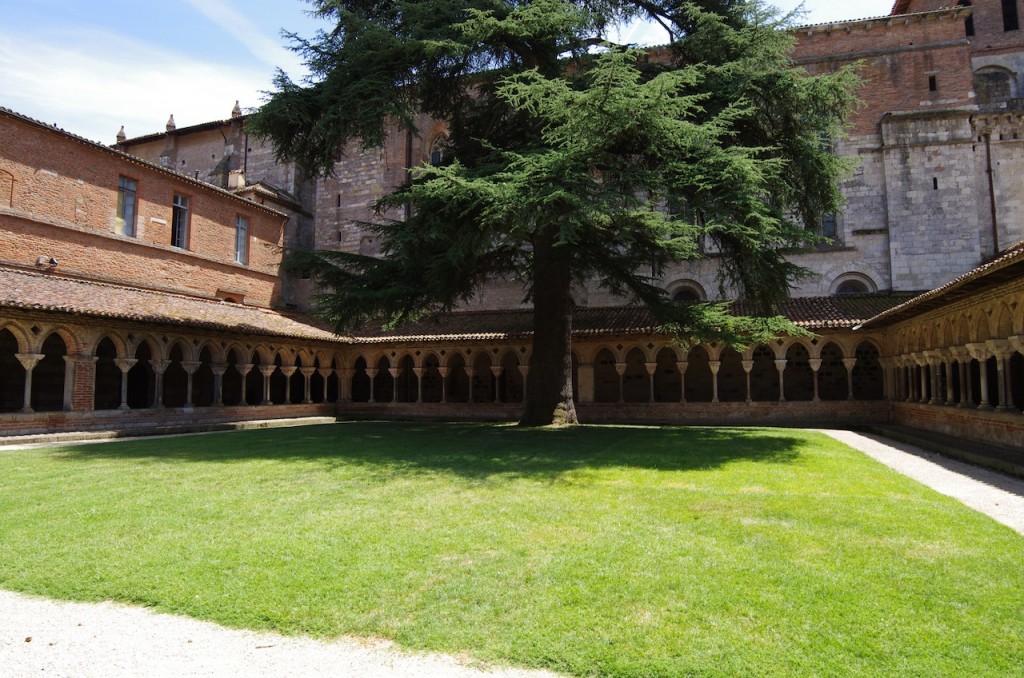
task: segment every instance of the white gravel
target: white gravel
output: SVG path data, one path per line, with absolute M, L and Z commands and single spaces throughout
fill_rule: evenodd
M 437 654 L 423 654 L 401 651 L 388 641 L 344 639 L 330 642 L 229 629 L 206 622 L 108 602 L 95 604 L 57 602 L 0 591 L 0 677 L 19 678 L 34 676 L 77 678 L 180 677 L 253 678 L 282 676 L 307 677 L 367 677 L 540 678 L 556 676 L 548 672 L 473 666 L 468 660 Z
M 72 678 L 181 677 L 253 678 L 279 676 L 538 678 L 556 676 L 550 672 L 476 666 L 467 658 L 406 652 L 383 640 L 342 639 L 330 642 L 227 629 L 214 624 L 113 603 L 90 604 L 57 602 L 0 591 L 0 677 L 52 676 Z M 821 431 L 861 451 L 888 466 L 963 503 L 1024 534 L 1024 481 L 949 459 L 876 436 L 837 430 Z

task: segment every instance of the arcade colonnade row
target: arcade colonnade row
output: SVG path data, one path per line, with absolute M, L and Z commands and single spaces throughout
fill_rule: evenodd
M 417 403 L 485 404 L 522 402 L 529 377 L 529 350 L 526 344 L 440 343 L 429 347 L 359 346 L 294 339 L 252 339 L 127 326 L 112 329 L 32 318 L 0 318 L 0 414 L 37 412 L 215 408 L 242 406 Z M 663 340 L 654 344 L 650 337 L 615 338 L 580 342 L 573 349 L 573 382 L 575 397 L 582 403 L 653 403 L 857 400 L 881 400 L 900 383 L 872 339 L 850 336 L 814 339 L 790 338 L 740 351 L 724 346 L 682 346 Z

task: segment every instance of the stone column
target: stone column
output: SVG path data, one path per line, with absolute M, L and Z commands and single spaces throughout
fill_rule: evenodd
M 931 383 L 931 396 L 928 401 L 929 404 L 936 405 L 940 405 L 944 402 L 941 393 L 944 389 L 941 383 L 940 366 L 942 361 L 941 354 L 937 351 L 926 351 L 924 354 Z
M 923 353 L 918 352 L 912 355 L 914 362 L 920 371 L 920 375 L 918 381 L 919 394 L 916 400 L 920 403 L 928 403 L 929 368 L 927 360 Z
M 937 352 L 939 355 L 945 370 L 945 397 L 944 404 L 952 407 L 955 403 L 955 397 L 953 385 L 953 354 L 948 350 L 943 349 Z
M 847 373 L 848 393 L 848 400 L 854 400 L 853 387 L 853 370 L 857 361 L 857 357 L 843 357 L 842 361 Z M 817 375 L 815 371 L 815 383 Z
M 820 402 L 819 383 L 818 374 L 823 361 L 821 358 L 809 358 L 809 365 L 812 370 L 813 392 L 812 402 Z
M 441 400 L 442 405 L 447 403 L 447 388 L 446 390 L 447 383 L 448 367 L 438 367 L 438 371 L 440 376 L 442 389 Z
M 615 365 L 615 369 L 618 375 L 619 381 L 619 391 L 620 393 L 618 401 L 620 403 L 624 403 L 624 375 L 627 367 L 627 363 L 619 363 L 618 361 Z
M 709 361 L 709 367 L 712 374 L 712 403 L 719 403 L 718 384 L 718 376 L 722 362 L 718 360 Z
M 391 367 L 387 369 L 389 373 L 392 377 L 392 381 L 393 385 L 391 402 L 396 403 L 398 402 L 397 398 L 398 384 L 397 382 L 399 374 L 402 372 L 401 368 L 395 367 Z
M 999 340 L 988 340 L 987 346 L 996 359 L 997 367 L 998 386 L 997 391 L 999 400 L 996 409 L 1005 412 L 1019 412 L 1012 402 L 1012 396 L 1008 376 L 1008 363 L 1014 352 L 1008 340 L 1001 339 Z
M 425 371 L 423 367 L 413 367 L 413 372 L 417 380 L 417 394 L 416 403 L 423 403 L 422 396 L 422 378 Z
M 527 390 L 527 385 L 529 370 L 529 365 L 519 365 L 518 368 L 523 380 L 523 401 L 525 402 Z M 580 392 L 582 402 L 582 389 L 581 385 L 578 385 L 578 389 Z M 579 382 L 579 371 L 577 377 Z M 591 391 L 591 401 L 593 400 Z M 592 380 L 591 382 L 591 388 L 592 386 Z
M 191 409 L 193 406 L 193 376 L 202 363 L 194 361 L 187 361 L 181 363 L 183 369 L 186 373 L 187 377 L 186 384 L 186 397 L 184 405 L 184 409 Z
M 654 403 L 655 401 L 654 376 L 657 370 L 657 362 L 645 362 L 645 368 L 649 377 L 649 402 Z
M 784 393 L 784 373 L 788 360 L 784 358 L 785 359 L 776 359 L 774 362 L 779 375 L 779 402 L 785 402 L 786 400 Z
M 346 395 L 345 403 L 349 399 L 351 392 L 351 383 L 354 373 L 354 369 L 350 368 L 344 368 L 342 372 L 343 378 L 339 385 L 339 399 L 341 399 L 341 394 L 343 391 Z M 326 367 L 321 367 L 316 369 L 322 378 L 322 402 L 328 403 L 328 385 L 327 381 L 333 370 L 332 368 Z
M 493 402 L 497 404 L 502 402 L 500 396 L 500 384 L 499 380 L 501 375 L 503 372 L 503 367 L 499 365 L 497 366 L 492 365 L 490 369 L 493 378 L 494 392 L 494 398 Z
M 750 403 L 752 402 L 751 382 L 751 373 L 754 362 L 753 360 L 741 360 L 741 366 L 745 373 L 746 391 L 746 395 L 745 402 Z
M 298 368 L 297 366 L 292 365 L 288 366 L 281 366 L 280 369 L 285 378 L 285 389 L 284 402 L 281 404 L 291 404 L 291 377 L 294 375 Z
M 988 377 L 987 366 L 986 362 L 989 356 L 987 346 L 982 343 L 972 343 L 967 345 L 967 348 L 973 358 L 977 360 L 979 364 L 980 384 L 980 403 L 977 409 L 984 410 L 988 410 L 993 409 L 992 405 L 989 400 Z
M 24 369 L 25 373 L 23 396 L 23 406 L 21 411 L 25 413 L 31 413 L 34 411 L 31 406 L 32 382 L 32 376 L 35 366 L 44 358 L 44 354 L 14 354 Z
M 467 375 L 468 385 L 468 396 L 467 403 L 474 403 L 474 390 L 473 388 L 474 368 L 469 366 L 465 366 L 464 369 Z
M 252 363 L 236 363 L 235 367 L 241 376 L 241 396 L 239 405 L 243 406 L 247 406 L 247 382 L 249 373 L 251 372 L 254 366 Z
M 260 365 L 259 370 L 263 378 L 262 384 L 263 388 L 263 398 L 260 404 L 264 406 L 272 405 L 270 394 L 270 379 L 273 372 L 277 369 L 277 365 Z
M 121 373 L 121 392 L 119 410 L 130 410 L 129 405 L 127 403 L 127 393 L 128 385 L 127 380 L 129 371 L 139 360 L 132 358 L 115 358 L 113 362 L 118 368 Z
M 376 403 L 375 394 L 375 377 L 377 376 L 379 368 L 371 368 L 367 367 L 365 371 L 370 381 L 370 386 L 369 403 Z
M 304 380 L 304 391 L 303 404 L 312 404 L 311 389 L 311 378 L 317 370 L 317 368 L 311 366 L 309 367 L 302 367 L 298 369 L 303 376 Z
M 211 370 L 214 376 L 213 391 L 213 407 L 224 407 L 223 396 L 223 377 L 227 369 L 227 365 L 223 363 L 211 363 Z
M 686 404 L 685 393 L 685 374 L 688 368 L 688 361 L 677 361 L 676 363 L 677 369 L 680 375 L 680 381 L 681 393 L 679 402 L 682 404 Z
M 170 360 L 163 360 L 151 359 L 150 363 L 153 369 L 155 376 L 155 389 L 153 408 L 163 408 L 163 378 L 165 373 L 171 362 Z

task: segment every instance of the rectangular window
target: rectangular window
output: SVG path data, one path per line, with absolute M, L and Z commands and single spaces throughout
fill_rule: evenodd
M 821 220 L 821 235 L 828 238 L 835 240 L 838 234 L 836 213 L 823 214 Z
M 133 238 L 136 234 L 137 186 L 136 181 L 120 175 L 118 182 L 118 198 L 116 216 L 117 233 Z
M 929 87 L 929 91 L 933 92 L 937 91 L 937 76 L 931 74 L 928 78 Z
M 248 232 L 248 223 L 246 217 L 240 216 L 236 216 L 236 232 L 235 255 L 235 262 L 242 264 L 248 264 L 249 235 Z
M 1004 31 L 1013 31 L 1019 29 L 1019 21 L 1016 0 L 1002 0 L 1002 10 Z
M 176 248 L 187 249 L 188 245 L 189 209 L 189 198 L 186 196 L 175 194 L 173 198 L 171 233 L 171 245 Z

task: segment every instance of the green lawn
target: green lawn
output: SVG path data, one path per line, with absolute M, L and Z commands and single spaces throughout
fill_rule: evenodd
M 327 426 L 269 430 L 0 453 L 0 588 L 67 599 L 128 601 L 233 626 L 326 637 L 344 634 L 387 636 L 410 648 L 466 653 L 482 660 L 592 675 L 1019 675 L 1024 672 L 1024 537 L 823 436 L 795 430 L 605 427 L 536 431 L 496 425 L 349 423 Z

